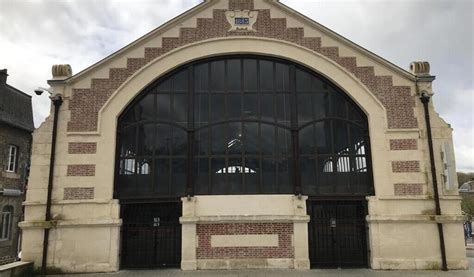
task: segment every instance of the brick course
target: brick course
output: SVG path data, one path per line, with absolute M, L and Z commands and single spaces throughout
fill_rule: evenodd
M 70 101 L 71 119 L 68 123 L 68 131 L 76 132 L 89 131 L 96 131 L 97 127 L 98 112 L 107 100 L 118 87 L 141 67 L 160 56 L 176 48 L 190 43 L 218 37 L 239 36 L 251 36 L 273 38 L 298 44 L 321 54 L 333 60 L 351 72 L 365 84 L 380 100 L 386 108 L 389 128 L 417 128 L 418 124 L 414 114 L 415 98 L 411 95 L 410 86 L 393 86 L 392 76 L 375 76 L 374 68 L 365 66 L 357 67 L 356 57 L 340 57 L 338 47 L 321 47 L 321 37 L 304 37 L 304 28 L 287 28 L 286 18 L 270 18 L 270 9 L 258 10 L 259 14 L 255 26 L 256 32 L 229 32 L 230 26 L 225 15 L 226 10 L 213 10 L 213 18 L 198 18 L 196 28 L 180 28 L 180 37 L 162 37 L 162 48 L 145 48 L 144 58 L 127 58 L 127 68 L 110 68 L 108 79 L 92 79 L 90 89 L 74 89 Z M 230 0 L 229 9 L 253 9 L 253 0 Z
M 95 154 L 96 152 L 97 144 L 94 142 L 72 142 L 68 144 L 68 153 L 71 154 Z
M 67 176 L 95 176 L 95 165 L 91 164 L 85 164 L 83 165 L 68 165 L 67 170 Z
M 294 248 L 292 245 L 293 223 L 227 223 L 225 224 L 197 224 L 198 245 L 197 252 L 197 259 L 224 259 L 255 258 L 294 258 Z M 270 234 L 277 234 L 279 238 L 279 247 L 211 247 L 211 235 L 246 235 L 248 234 L 259 234 L 263 235 Z
M 69 188 L 64 188 L 64 192 L 63 199 L 66 200 L 79 200 L 90 199 L 94 199 L 94 188 L 90 187 L 73 187 Z
M 423 193 L 423 184 L 418 184 L 420 183 L 411 184 L 401 183 L 399 184 L 394 184 L 394 194 L 398 196 L 409 195 L 422 195 Z
M 392 164 L 392 172 L 397 173 L 403 173 L 420 172 L 420 162 L 418 161 L 393 161 Z
M 417 140 L 415 139 L 391 139 L 390 142 L 390 150 L 416 150 L 418 149 L 417 144 Z

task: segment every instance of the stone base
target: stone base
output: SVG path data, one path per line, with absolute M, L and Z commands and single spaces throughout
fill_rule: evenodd
M 240 269 L 290 269 L 294 268 L 294 259 L 211 259 L 207 260 L 197 260 L 197 269 L 204 270 L 217 270 Z
M 185 271 L 189 271 L 196 270 L 197 268 L 197 262 L 195 261 L 181 261 L 181 270 Z
M 372 262 L 372 269 L 379 270 L 441 270 L 442 265 L 440 260 L 434 261 L 436 260 L 406 259 L 374 259 Z M 466 258 L 459 260 L 447 260 L 449 270 L 463 270 L 468 269 L 469 264 Z

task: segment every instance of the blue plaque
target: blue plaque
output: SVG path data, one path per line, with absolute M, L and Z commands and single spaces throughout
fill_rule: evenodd
M 235 24 L 238 25 L 249 25 L 249 18 L 247 18 L 237 17 L 239 18 L 235 18 Z

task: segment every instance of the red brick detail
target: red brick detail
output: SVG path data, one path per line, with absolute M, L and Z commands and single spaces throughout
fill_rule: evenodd
M 90 199 L 94 199 L 94 188 L 88 187 L 74 187 L 70 188 L 64 188 L 64 194 L 63 199 L 66 200 L 79 200 Z
M 422 195 L 423 193 L 423 184 L 416 183 L 414 184 L 409 184 L 401 183 L 399 184 L 394 184 L 394 194 L 398 196 L 409 195 Z
M 393 161 L 392 164 L 392 172 L 397 173 L 405 173 L 416 172 L 420 172 L 420 162 L 418 161 Z
M 225 224 L 197 224 L 198 245 L 197 252 L 197 259 L 224 259 L 257 258 L 294 258 L 294 249 L 291 242 L 293 231 L 293 223 L 287 223 L 227 223 Z M 277 234 L 279 238 L 279 247 L 211 247 L 211 235 L 245 235 L 247 234 Z
M 415 139 L 391 139 L 390 142 L 390 150 L 416 150 L 418 149 L 417 144 L 417 140 Z
M 91 164 L 83 164 L 81 165 L 68 165 L 67 168 L 67 176 L 95 176 L 95 165 Z
M 254 27 L 258 31 L 254 32 L 237 31 L 229 32 L 230 26 L 225 15 L 226 10 L 215 9 L 212 18 L 198 18 L 196 28 L 180 28 L 180 37 L 163 37 L 161 48 L 145 48 L 144 58 L 128 58 L 126 68 L 110 68 L 108 79 L 92 79 L 90 89 L 73 89 L 72 96 L 70 101 L 71 119 L 68 123 L 68 130 L 73 132 L 96 131 L 97 127 L 98 113 L 101 108 L 116 89 L 141 67 L 169 51 L 187 44 L 213 38 L 233 36 L 250 36 L 271 38 L 298 44 L 333 60 L 353 74 L 378 97 L 387 110 L 388 125 L 389 129 L 400 128 L 417 128 L 418 124 L 414 113 L 415 97 L 411 95 L 410 86 L 393 86 L 392 76 L 376 76 L 373 67 L 362 66 L 358 68 L 355 57 L 340 57 L 338 47 L 321 47 L 321 37 L 305 37 L 303 28 L 298 27 L 288 28 L 286 18 L 271 18 L 269 9 L 259 10 L 258 17 Z M 229 9 L 253 9 L 253 0 L 230 0 Z
M 94 142 L 72 142 L 68 144 L 68 153 L 71 154 L 95 154 L 96 152 L 97 144 Z

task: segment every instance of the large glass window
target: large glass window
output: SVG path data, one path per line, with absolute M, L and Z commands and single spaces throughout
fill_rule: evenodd
M 145 90 L 126 110 L 119 119 L 118 174 L 116 188 L 119 198 L 136 197 L 173 197 L 191 194 L 223 194 L 300 193 L 312 195 L 367 194 L 371 192 L 371 182 L 368 155 L 368 137 L 366 117 L 356 105 L 339 89 L 322 77 L 294 63 L 270 58 L 246 56 L 233 56 L 195 62 L 165 76 Z

